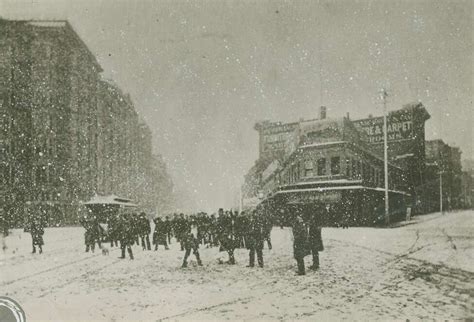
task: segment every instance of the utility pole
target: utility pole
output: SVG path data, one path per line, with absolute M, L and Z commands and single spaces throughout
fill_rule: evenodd
M 443 214 L 443 189 L 442 185 L 443 173 L 440 169 L 439 176 L 440 174 L 440 188 L 439 186 L 440 194 L 440 213 Z
M 383 115 L 384 127 L 383 131 L 384 135 L 384 172 L 385 198 L 385 220 L 386 226 L 390 224 L 389 204 L 388 177 L 388 147 L 387 122 L 387 118 L 386 99 L 388 95 L 384 88 L 381 93 L 383 101 Z
M 242 186 L 240 186 L 239 193 L 239 215 L 242 212 L 243 208 L 243 201 Z

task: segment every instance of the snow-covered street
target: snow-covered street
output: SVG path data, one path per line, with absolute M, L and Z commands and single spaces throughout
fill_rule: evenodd
M 83 228 L 50 228 L 45 231 L 44 254 L 31 254 L 29 234 L 16 229 L 3 241 L 4 249 L 0 258 L 0 293 L 18 301 L 26 312 L 28 321 L 151 320 L 263 319 L 267 320 L 314 319 L 384 320 L 423 318 L 448 319 L 474 317 L 474 211 L 435 214 L 415 218 L 414 222 L 398 228 L 384 229 L 371 228 L 323 229 L 325 250 L 320 256 L 322 268 L 317 272 L 308 271 L 306 276 L 295 276 L 295 262 L 292 256 L 292 230 L 275 227 L 272 232 L 273 250 L 264 249 L 265 268 L 246 268 L 249 253 L 245 250 L 236 251 L 237 265 L 218 264 L 218 259 L 227 255 L 216 248 L 200 248 L 204 267 L 198 267 L 193 256 L 188 269 L 180 269 L 183 254 L 175 242 L 170 250 L 144 251 L 134 245 L 135 260 L 120 260 L 118 248 L 111 248 L 109 256 L 103 256 L 99 250 L 94 254 L 83 252 Z M 306 264 L 311 265 L 309 255 Z

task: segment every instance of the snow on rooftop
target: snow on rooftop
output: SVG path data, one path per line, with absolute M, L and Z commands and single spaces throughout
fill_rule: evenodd
M 334 142 L 330 142 L 316 143 L 310 144 L 299 146 L 299 148 L 306 148 L 315 147 L 331 145 L 347 143 L 347 141 L 332 141 Z
M 67 22 L 65 21 L 54 20 L 50 21 L 31 21 L 27 23 L 30 25 L 41 27 L 62 27 L 66 26 Z
M 111 195 L 105 196 L 96 195 L 89 201 L 84 203 L 85 205 L 104 204 L 121 205 L 125 206 L 136 207 L 137 205 L 133 203 L 132 203 L 130 199 L 126 198 L 119 197 L 115 195 Z
M 334 180 L 312 181 L 295 183 L 291 184 L 283 185 L 280 187 L 297 186 L 303 185 L 320 184 L 337 184 L 356 183 L 362 183 L 362 180 L 358 180 L 340 179 L 336 179 Z

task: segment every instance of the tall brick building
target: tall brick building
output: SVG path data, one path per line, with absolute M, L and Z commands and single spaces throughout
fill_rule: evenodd
M 9 21 L 0 19 L 0 193 L 0 211 L 15 224 L 21 224 L 27 206 L 47 216 L 51 222 L 73 222 L 81 202 L 96 194 L 115 193 L 134 198 L 139 202 L 147 200 L 146 208 L 150 210 L 160 206 L 149 202 L 154 198 L 145 194 L 153 192 L 151 175 L 154 168 L 152 154 L 151 135 L 145 123 L 140 122 L 130 97 L 122 93 L 118 87 L 101 79 L 102 69 L 92 54 L 67 21 Z M 149 188 L 140 190 L 144 186 Z
M 463 187 L 462 189 L 463 174 L 461 160 L 461 150 L 457 147 L 453 147 L 438 139 L 426 142 L 426 167 L 425 172 L 426 182 L 423 187 L 424 201 L 424 206 L 427 211 L 438 211 L 440 208 L 440 184 L 442 184 L 443 204 L 444 210 L 465 207 L 465 202 L 463 199 Z
M 257 197 L 261 198 L 265 208 L 274 213 L 289 206 L 296 205 L 305 211 L 311 211 L 317 208 L 325 210 L 321 220 L 324 225 L 334 225 L 342 221 L 359 225 L 372 225 L 383 220 L 383 198 L 384 194 L 383 157 L 373 149 L 367 141 L 366 131 L 360 131 L 348 117 L 334 119 L 326 117 L 325 107 L 322 107 L 319 119 L 307 120 L 285 124 L 264 122 L 255 126 L 260 134 L 260 158 L 247 177 L 244 187 L 244 194 L 247 200 Z M 408 182 L 405 171 L 391 161 L 389 165 L 390 174 L 389 191 L 393 216 L 404 213 L 409 192 Z M 258 172 L 258 163 L 263 170 Z
M 383 168 L 383 117 L 371 117 L 359 120 L 352 120 L 348 117 L 340 119 L 326 119 L 326 107 L 322 107 L 319 119 L 287 123 L 265 121 L 256 124 L 255 128 L 259 133 L 259 157 L 247 174 L 242 189 L 245 204 L 253 205 L 260 202 L 282 206 L 295 203 L 308 207 L 326 207 L 333 210 L 325 224 L 335 224 L 349 214 L 349 209 L 341 209 L 348 205 L 357 213 L 350 215 L 354 223 L 361 224 L 375 223 L 383 212 L 383 189 L 384 185 Z M 461 151 L 457 148 L 445 146 L 441 140 L 425 141 L 425 122 L 431 117 L 421 103 L 404 105 L 401 109 L 390 112 L 387 118 L 388 139 L 390 208 L 401 215 L 405 207 L 410 206 L 418 213 L 439 210 L 439 173 L 440 166 L 445 173 L 444 191 L 445 207 L 458 208 L 465 204 L 467 199 L 462 192 L 462 171 L 460 161 Z

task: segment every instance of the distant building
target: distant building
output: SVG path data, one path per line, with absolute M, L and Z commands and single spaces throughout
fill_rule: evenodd
M 464 204 L 464 208 L 474 208 L 474 160 L 468 159 L 464 159 L 462 162 L 463 173 L 462 178 L 462 199 Z
M 421 103 L 406 104 L 403 108 L 390 112 L 387 117 L 387 126 L 388 158 L 392 163 L 402 168 L 406 173 L 409 180 L 410 191 L 413 197 L 415 205 L 419 202 L 421 192 L 415 188 L 422 187 L 425 181 L 424 175 L 425 161 L 425 122 L 430 118 L 429 114 Z M 366 134 L 365 141 L 375 153 L 383 156 L 383 116 L 352 121 L 358 129 Z
M 383 116 L 350 121 L 349 117 L 337 119 L 326 118 L 326 108 L 322 107 L 318 119 L 286 123 L 264 121 L 256 124 L 255 128 L 259 133 L 259 157 L 247 174 L 242 188 L 244 205 L 264 204 L 275 211 L 291 204 L 297 204 L 304 208 L 313 209 L 324 207 L 331 210 L 325 224 L 332 225 L 350 219 L 355 224 L 371 224 L 379 220 L 383 213 L 384 196 L 383 149 Z M 446 145 L 442 140 L 425 141 L 425 122 L 431 117 L 421 103 L 414 103 L 389 113 L 387 117 L 390 205 L 392 216 L 400 216 L 408 205 L 417 213 L 440 211 L 440 179 L 442 179 L 443 206 L 444 210 L 473 207 L 474 166 L 462 168 L 460 148 Z
M 462 180 L 463 175 L 461 161 L 461 152 L 459 148 L 450 146 L 439 139 L 426 142 L 426 165 L 425 172 L 426 182 L 423 186 L 422 192 L 425 195 L 421 198 L 423 203 L 423 207 L 426 212 L 439 211 L 440 207 L 440 183 L 442 179 L 443 207 L 444 210 L 457 209 L 465 206 L 462 195 Z
M 154 200 L 152 196 L 138 195 L 140 187 L 147 186 L 147 192 L 152 193 L 153 189 L 149 187 L 154 166 L 151 151 L 151 137 L 146 125 L 140 123 L 129 96 L 122 93 L 116 86 L 101 79 L 102 69 L 95 58 L 67 21 L 12 21 L 0 19 L 0 205 L 7 214 L 12 225 L 21 225 L 27 212 L 42 213 L 50 222 L 63 224 L 75 222 L 81 203 L 96 194 L 116 193 L 123 196 L 134 196 L 137 202 Z M 147 201 L 147 210 L 154 207 Z
M 261 200 L 268 210 L 276 212 L 290 205 L 297 205 L 306 211 L 318 209 L 326 209 L 323 220 L 326 225 L 336 225 L 344 221 L 360 225 L 372 225 L 384 220 L 384 191 L 383 158 L 367 141 L 367 134 L 357 128 L 349 118 L 331 119 L 326 118 L 326 110 L 322 108 L 318 119 L 285 124 L 264 122 L 256 125 L 260 135 L 260 157 L 245 179 L 244 190 L 244 204 L 257 198 Z M 405 213 L 406 205 L 411 203 L 410 185 L 404 169 L 390 162 L 389 194 L 391 202 L 392 216 L 398 216 Z

